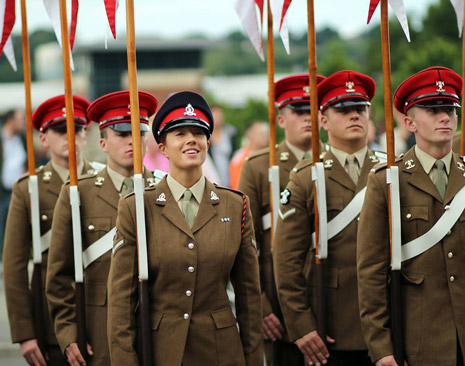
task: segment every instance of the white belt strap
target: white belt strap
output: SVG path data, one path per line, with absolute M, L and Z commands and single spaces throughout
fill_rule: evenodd
M 323 163 L 319 162 L 312 166 L 312 180 L 315 181 L 317 194 L 316 196 L 318 209 L 319 221 L 319 236 L 318 259 L 326 259 L 328 254 L 328 243 L 327 212 L 326 197 L 325 176 L 325 172 Z
M 268 213 L 262 216 L 262 229 L 265 231 L 271 228 L 271 214 L 269 211 Z
M 327 239 L 330 240 L 338 234 L 343 230 L 360 214 L 363 204 L 367 188 L 365 187 L 358 192 L 344 209 L 335 217 L 327 224 L 328 230 L 328 235 Z M 315 238 L 315 232 L 312 235 L 312 248 L 314 248 Z
M 50 244 L 51 234 L 52 230 L 50 228 L 45 234 L 41 236 L 40 240 L 41 246 L 41 251 L 42 253 L 46 252 L 49 248 Z
M 113 239 L 116 232 L 116 227 L 112 229 L 102 237 L 88 247 L 83 253 L 83 265 L 85 269 L 96 260 L 112 249 L 113 245 Z
M 386 170 L 386 180 L 390 187 L 391 222 L 392 244 L 391 267 L 392 270 L 401 270 L 401 260 L 402 256 L 401 249 L 401 220 L 400 207 L 399 174 L 399 170 L 397 166 L 392 166 Z
M 447 233 L 455 224 L 465 208 L 465 185 L 456 195 L 449 206 L 444 213 L 432 228 L 427 232 L 421 236 L 407 243 L 402 246 L 402 261 L 405 261 L 421 254 L 435 245 L 444 238 Z

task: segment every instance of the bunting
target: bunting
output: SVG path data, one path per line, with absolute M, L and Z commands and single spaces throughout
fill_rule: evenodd
M 292 1 L 293 0 L 271 0 L 271 7 L 275 28 L 279 29 L 279 33 L 286 51 L 289 55 L 290 51 L 289 40 L 289 35 L 287 19 L 287 12 Z
M 116 28 L 115 15 L 118 8 L 118 0 L 104 0 L 106 12 L 110 29 L 114 39 L 116 39 Z
M 0 57 L 3 51 L 8 60 L 12 67 L 15 71 L 17 70 L 13 47 L 13 44 L 11 38 L 11 33 L 16 19 L 15 12 L 15 0 L 0 0 Z
M 462 35 L 463 26 L 464 20 L 464 0 L 450 0 L 453 6 L 456 13 L 457 19 L 457 23 L 459 35 L 460 38 Z
M 410 42 L 410 37 L 407 17 L 404 5 L 403 0 L 388 0 L 389 4 L 393 10 L 400 23 L 408 42 Z M 374 12 L 378 6 L 381 0 L 370 0 L 369 10 L 367 24 L 369 24 Z
M 236 0 L 235 5 L 236 12 L 237 12 L 242 23 L 242 25 L 256 51 L 260 57 L 262 61 L 264 61 L 263 44 L 262 32 L 263 24 L 263 18 L 264 0 Z M 260 17 L 260 26 L 259 26 L 257 18 Z M 260 14 L 257 13 L 257 7 L 259 12 Z

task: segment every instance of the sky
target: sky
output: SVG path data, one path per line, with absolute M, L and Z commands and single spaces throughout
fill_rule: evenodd
M 182 39 L 185 35 L 202 33 L 215 39 L 241 27 L 238 17 L 234 9 L 235 0 L 135 0 L 136 36 L 155 36 L 172 39 Z M 342 36 L 349 37 L 365 30 L 368 10 L 369 0 L 314 0 L 315 6 L 315 20 L 317 29 L 328 25 L 338 30 Z M 109 31 L 103 0 L 80 0 L 76 44 L 104 41 Z M 28 22 L 29 32 L 39 28 L 51 28 L 42 0 L 27 1 Z M 288 17 L 290 31 L 301 34 L 306 28 L 306 0 L 294 0 L 289 8 Z M 440 0 L 405 0 L 410 26 L 416 27 L 430 4 Z M 116 16 L 117 37 L 125 37 L 125 0 L 120 0 L 120 6 Z M 21 18 L 19 0 L 17 0 L 17 21 L 13 32 L 21 32 Z M 373 18 L 372 22 L 379 22 L 379 8 Z M 68 13 L 70 13 L 70 0 L 68 0 Z

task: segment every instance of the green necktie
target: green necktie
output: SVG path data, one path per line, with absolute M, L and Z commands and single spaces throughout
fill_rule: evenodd
M 195 216 L 192 205 L 191 205 L 190 201 L 192 197 L 192 193 L 190 190 L 186 190 L 183 195 L 182 198 L 182 212 L 184 216 L 189 227 L 190 228 L 192 228 L 195 218 Z
M 311 159 L 311 153 L 309 152 L 305 152 L 303 156 L 302 160 L 309 159 Z
M 446 193 L 447 183 L 447 179 L 445 169 L 444 171 L 445 166 L 444 162 L 441 160 L 436 160 L 434 167 L 435 169 L 433 170 L 432 179 L 442 199 L 444 199 L 445 193 Z
M 125 178 L 123 181 L 123 187 L 122 185 L 121 195 L 124 196 L 134 191 L 134 183 L 132 178 Z
M 346 159 L 346 161 L 345 168 L 349 175 L 351 177 L 355 184 L 357 184 L 359 177 L 358 163 L 355 157 L 355 155 L 349 154 Z

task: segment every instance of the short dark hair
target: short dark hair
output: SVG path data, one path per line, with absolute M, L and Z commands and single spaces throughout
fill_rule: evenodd
M 108 126 L 100 130 L 100 138 L 105 139 L 108 137 L 107 132 L 106 130 Z

